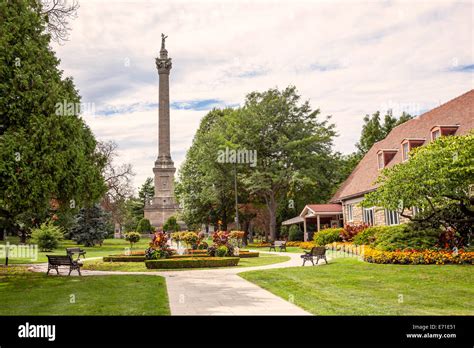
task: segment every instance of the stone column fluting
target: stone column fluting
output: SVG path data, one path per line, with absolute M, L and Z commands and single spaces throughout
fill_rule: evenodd
M 158 157 L 157 162 L 164 164 L 172 163 L 170 152 L 170 123 L 169 100 L 169 76 L 172 65 L 171 58 L 168 58 L 168 54 L 163 44 L 160 53 L 160 57 L 156 59 L 156 65 L 159 76 L 159 113 L 158 136 L 159 141 L 158 144 Z

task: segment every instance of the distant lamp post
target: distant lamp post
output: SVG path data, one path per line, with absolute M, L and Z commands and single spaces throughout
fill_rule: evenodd
M 239 218 L 238 203 L 237 184 L 237 166 L 235 162 L 234 167 L 234 181 L 235 199 L 235 212 L 236 210 L 235 222 L 237 227 L 235 228 L 238 230 L 240 230 Z

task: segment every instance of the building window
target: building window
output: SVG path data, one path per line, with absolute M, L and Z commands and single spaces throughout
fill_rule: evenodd
M 383 155 L 384 157 L 383 153 L 379 153 L 378 156 L 378 169 L 380 169 L 384 168 L 384 160 Z
M 391 210 L 385 210 L 385 213 L 386 225 L 396 225 L 400 224 L 399 216 L 398 212 Z
M 412 206 L 412 216 L 415 217 L 419 214 L 420 210 L 418 207 L 414 206 L 413 208 Z
M 347 221 L 353 221 L 353 206 L 352 204 L 348 204 L 347 207 Z
M 438 129 L 432 132 L 432 139 L 433 141 L 440 137 L 441 136 L 441 132 L 440 129 Z
M 409 142 L 407 142 L 402 145 L 402 151 L 403 149 L 402 153 L 403 161 L 409 160 L 408 159 L 408 155 L 410 150 L 409 147 Z
M 370 208 L 363 208 L 363 221 L 367 224 L 371 226 L 375 225 L 374 224 L 374 207 Z

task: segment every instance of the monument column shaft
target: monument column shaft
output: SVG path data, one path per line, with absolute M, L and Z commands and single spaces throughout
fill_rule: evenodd
M 162 157 L 169 158 L 170 156 L 170 124 L 169 101 L 169 72 L 163 72 L 159 74 L 159 114 L 158 135 L 159 139 L 158 150 L 158 158 L 164 158 Z

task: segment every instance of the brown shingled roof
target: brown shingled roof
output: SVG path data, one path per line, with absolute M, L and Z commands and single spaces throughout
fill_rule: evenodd
M 374 144 L 346 180 L 340 187 L 329 202 L 338 202 L 345 199 L 362 195 L 375 189 L 377 187 L 373 184 L 379 174 L 377 163 L 377 152 L 382 149 L 400 149 L 393 158 L 385 167 L 390 167 L 398 163 L 402 162 L 401 142 L 405 139 L 414 138 L 426 138 L 425 145 L 431 141 L 431 130 L 434 126 L 441 125 L 460 125 L 455 134 L 460 135 L 469 133 L 474 127 L 474 89 L 450 101 L 396 127 L 388 134 L 386 138 Z

